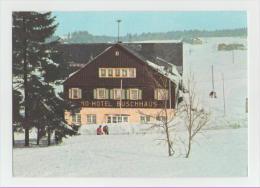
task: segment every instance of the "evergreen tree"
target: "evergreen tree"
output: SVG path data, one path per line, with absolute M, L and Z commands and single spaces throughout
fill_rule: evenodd
M 72 128 L 68 126 L 64 118 L 64 109 L 70 110 L 71 104 L 65 101 L 57 94 L 55 92 L 54 88 L 49 83 L 45 82 L 41 76 L 32 75 L 30 80 L 28 89 L 31 91 L 29 95 L 29 103 L 31 110 L 29 116 L 29 120 L 31 125 L 37 128 L 37 146 L 39 143 L 41 138 L 47 133 L 48 139 L 48 145 L 52 144 L 51 143 L 51 134 L 56 131 L 59 135 L 59 139 L 61 139 L 67 135 L 73 135 L 77 133 Z
M 49 56 L 49 52 L 46 47 L 45 40 L 53 34 L 56 28 L 57 24 L 54 23 L 56 17 L 52 17 L 50 12 L 45 13 L 31 12 L 13 12 L 13 58 L 13 76 L 17 76 L 21 75 L 23 78 L 24 102 L 24 114 L 23 127 L 25 130 L 25 146 L 29 146 L 29 129 L 33 126 L 30 123 L 30 115 L 31 107 L 29 101 L 29 97 L 30 91 L 28 82 L 30 78 L 30 73 L 42 65 Z

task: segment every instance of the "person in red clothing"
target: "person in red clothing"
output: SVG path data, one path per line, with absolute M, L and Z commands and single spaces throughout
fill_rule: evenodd
M 97 128 L 96 132 L 97 130 L 97 135 L 102 135 L 103 134 L 102 130 L 102 126 L 101 125 Z
M 103 128 L 103 130 L 104 134 L 108 135 L 109 133 L 108 126 L 106 124 Z

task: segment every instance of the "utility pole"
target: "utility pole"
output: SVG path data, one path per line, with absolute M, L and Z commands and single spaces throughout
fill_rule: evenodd
M 222 76 L 223 88 L 223 101 L 224 107 L 223 105 L 224 109 L 224 117 L 226 113 L 225 97 L 225 90 L 224 79 L 224 75 L 222 72 Z
M 119 34 L 120 28 L 120 22 L 123 21 L 119 19 L 117 20 L 116 20 L 118 24 L 118 38 L 117 42 L 121 42 L 119 40 L 120 32 Z
M 169 78 L 168 82 L 169 80 L 169 107 L 171 110 L 171 96 L 172 98 L 171 93 L 171 80 Z
M 120 81 L 120 112 L 121 124 L 123 122 L 122 117 L 122 93 L 123 95 L 122 88 L 122 78 Z
M 212 63 L 212 81 L 213 93 L 215 91 L 214 88 L 214 68 Z

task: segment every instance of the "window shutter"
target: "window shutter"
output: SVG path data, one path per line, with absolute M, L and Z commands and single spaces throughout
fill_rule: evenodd
M 125 91 L 127 90 L 123 89 L 122 89 L 122 91 L 121 95 L 123 100 L 126 99 L 126 95 L 125 97 L 126 93 Z
M 101 68 L 99 68 L 99 77 L 102 77 L 101 70 Z
M 114 99 L 113 90 L 113 89 L 108 90 L 110 91 L 110 99 Z
M 93 95 L 94 99 L 97 99 L 97 89 L 94 89 L 93 91 Z
M 128 99 L 129 101 L 130 97 L 130 89 L 127 89 L 126 92 L 126 99 Z
M 69 89 L 69 98 L 72 99 L 72 89 Z
M 109 89 L 105 89 L 105 98 L 108 99 L 109 99 Z
M 142 100 L 142 90 L 139 89 L 138 92 L 138 99 L 141 100 Z
M 80 89 L 78 89 L 79 93 L 79 99 L 83 98 L 82 97 L 82 90 Z

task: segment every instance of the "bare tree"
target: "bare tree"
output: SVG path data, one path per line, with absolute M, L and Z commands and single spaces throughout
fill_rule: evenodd
M 188 135 L 188 140 L 187 145 L 185 149 L 186 153 L 186 158 L 188 158 L 190 154 L 192 146 L 192 143 L 195 136 L 202 131 L 202 130 L 207 124 L 209 120 L 209 113 L 206 112 L 201 106 L 198 98 L 196 95 L 194 76 L 190 74 L 190 75 L 187 76 L 187 79 L 185 85 L 188 92 L 184 95 L 182 103 L 179 105 L 178 112 L 185 124 Z
M 139 110 L 139 114 L 146 116 L 154 120 L 157 120 L 153 123 L 151 128 L 160 128 L 162 129 L 165 136 L 165 138 L 159 140 L 165 141 L 167 144 L 168 156 L 173 156 L 175 152 L 173 148 L 173 142 L 170 134 L 174 127 L 174 124 L 171 123 L 173 120 L 175 116 L 175 109 L 171 107 L 172 100 L 171 91 L 171 87 L 173 86 L 173 82 L 166 76 L 168 75 L 163 75 L 159 73 L 156 71 L 152 71 L 147 68 L 146 67 L 146 72 L 147 74 L 150 78 L 151 82 L 151 86 L 157 94 L 157 98 L 160 102 L 161 103 L 161 107 L 157 113 L 155 114 L 147 114 L 146 112 L 140 111 Z

